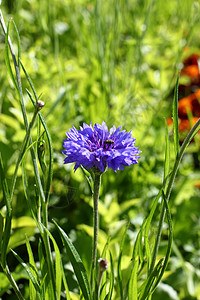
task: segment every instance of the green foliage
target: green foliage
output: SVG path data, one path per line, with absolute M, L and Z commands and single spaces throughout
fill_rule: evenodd
M 100 222 L 98 257 L 102 254 L 109 262 L 109 268 L 103 278 L 100 299 L 200 299 L 199 270 L 199 190 L 193 186 L 200 181 L 200 171 L 193 166 L 193 146 L 189 145 L 180 166 L 180 160 L 195 132 L 179 148 L 178 120 L 177 116 L 178 84 L 177 75 L 184 51 L 188 47 L 195 52 L 199 49 L 199 3 L 193 0 L 179 1 L 169 0 L 163 9 L 163 0 L 149 1 L 125 0 L 91 1 L 84 0 L 72 1 L 4 1 L 0 6 L 8 24 L 4 40 L 1 29 L 0 46 L 1 75 L 0 108 L 1 115 L 0 134 L 1 164 L 0 219 L 1 270 L 0 275 L 0 296 L 5 297 L 14 290 L 19 299 L 62 299 L 66 293 L 68 299 L 80 299 L 77 288 L 81 286 L 84 299 L 90 299 L 88 278 L 91 262 L 92 226 L 91 175 L 80 169 L 74 174 L 71 166 L 63 166 L 63 158 L 61 154 L 62 142 L 69 127 L 92 122 L 100 123 L 104 120 L 109 125 L 123 125 L 127 130 L 131 130 L 142 153 L 139 164 L 115 175 L 111 170 L 103 175 L 99 206 Z M 172 100 L 173 105 L 174 139 L 162 120 L 171 115 Z M 46 104 L 32 124 L 35 107 L 35 102 L 41 98 Z M 84 264 L 83 274 L 77 270 L 78 282 L 74 280 L 70 262 L 77 269 Z M 17 54 L 13 65 L 13 53 L 10 49 L 9 35 L 13 44 L 13 49 Z M 172 215 L 174 240 L 172 249 L 172 224 L 169 207 Z M 60 225 L 58 232 L 54 223 L 49 223 L 53 219 Z M 8 21 L 8 15 L 12 15 L 14 21 Z M 59 233 L 63 239 L 65 247 L 60 242 Z M 161 278 L 163 282 L 155 289 Z M 174 100 L 172 90 L 175 85 Z M 15 259 L 9 249 L 13 249 Z M 23 288 L 19 290 L 18 281 Z M 179 172 L 175 181 L 178 168 Z

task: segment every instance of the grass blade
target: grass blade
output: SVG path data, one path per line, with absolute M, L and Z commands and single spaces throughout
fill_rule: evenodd
M 179 76 L 178 76 L 176 84 L 174 93 L 173 106 L 173 120 L 174 136 L 174 147 L 175 157 L 176 157 L 179 151 L 179 134 L 178 117 L 178 90 L 179 80 Z
M 163 260 L 161 271 L 156 281 L 152 290 L 152 294 L 159 283 L 167 267 L 168 262 L 170 257 L 172 247 L 173 233 L 172 225 L 172 221 L 169 209 L 168 203 L 164 194 L 163 192 L 163 196 L 165 207 L 166 205 L 166 213 L 168 222 L 169 230 L 168 245 L 167 250 L 164 261 Z
M 3 238 L 1 246 L 1 263 L 4 269 L 6 266 L 6 257 L 7 249 L 10 237 L 11 227 L 12 211 L 10 194 L 8 188 L 7 181 L 5 175 L 5 174 L 1 152 L 0 153 L 0 174 L 2 186 L 3 194 L 5 201 L 7 211 L 6 214 L 6 219 L 5 226 L 3 234 Z
M 15 251 L 11 249 L 12 252 L 17 259 L 26 271 L 29 277 L 35 288 L 38 294 L 39 293 L 40 295 L 40 286 L 37 280 L 33 274 L 30 268 L 20 257 Z
M 84 297 L 86 300 L 90 300 L 91 298 L 90 287 L 87 274 L 85 268 L 81 259 L 77 251 L 70 240 L 65 232 L 59 227 L 55 221 L 54 222 L 61 236 L 63 243 L 68 254 L 68 256 L 72 265 L 77 279 L 82 292 Z
M 39 117 L 42 124 L 46 133 L 49 149 L 49 167 L 47 180 L 45 196 L 45 201 L 48 202 L 52 180 L 53 174 L 53 147 L 52 143 L 51 136 L 48 129 L 45 121 L 41 113 L 39 111 Z M 33 104 L 34 106 L 35 104 L 35 102 L 30 92 L 27 90 L 28 95 Z M 31 82 L 29 77 L 24 68 L 22 64 L 21 64 L 24 71 L 28 79 L 29 83 Z M 37 93 L 35 92 L 34 92 L 35 94 Z M 36 96 L 37 98 L 37 95 Z
M 52 284 L 50 280 L 50 276 L 49 275 L 47 262 L 45 258 L 46 253 L 44 247 L 44 246 L 41 240 L 39 240 L 38 248 L 39 262 L 40 260 L 41 278 L 42 278 L 41 287 L 42 291 L 43 299 L 54 299 L 51 297 L 54 297 L 54 293 L 52 291 Z
M 62 275 L 64 287 L 65 287 L 66 298 L 67 300 L 71 300 L 71 298 L 69 292 L 68 284 L 67 283 L 65 274 L 62 262 L 61 263 Z
M 112 299 L 112 295 L 114 286 L 114 268 L 112 256 L 111 251 L 110 254 L 110 270 L 111 268 L 110 273 L 110 282 L 109 291 L 105 299 L 107 300 L 111 300 Z
M 56 284 L 57 300 L 61 299 L 60 298 L 61 289 L 62 279 L 62 272 L 61 261 L 61 257 L 59 249 L 55 240 L 52 235 L 46 227 L 42 224 L 41 224 L 42 226 L 49 236 L 53 243 L 54 248 L 55 252 L 55 270 L 56 280 Z
M 162 269 L 163 265 L 163 259 L 161 259 L 158 263 L 153 271 L 150 275 L 146 280 L 141 290 L 141 294 L 140 295 L 139 300 L 144 300 L 148 299 L 145 297 L 150 296 L 150 290 L 154 282 L 154 281 L 159 274 L 161 269 Z M 136 299 L 138 299 L 137 297 Z
M 29 261 L 30 269 L 32 273 L 36 280 L 38 279 L 38 273 L 37 268 L 35 264 L 33 253 L 31 247 L 31 246 L 27 237 L 26 238 L 26 243 L 29 259 Z M 38 294 L 36 289 L 35 288 L 34 284 L 32 282 L 30 278 L 29 283 L 30 300 L 31 299 L 41 299 L 40 294 Z
M 152 259 L 151 260 L 150 254 L 149 243 L 148 239 L 150 226 L 153 216 L 157 206 L 159 200 L 162 195 L 162 189 L 161 189 L 158 194 L 154 201 L 151 209 L 147 219 L 146 222 L 144 237 L 145 247 L 147 258 L 147 262 L 148 270 L 151 270 L 152 267 L 152 270 L 156 259 L 156 250 L 155 248 L 152 257 Z
M 9 53 L 9 33 L 10 23 L 11 21 L 8 22 L 8 23 L 6 35 L 5 42 L 5 61 L 8 72 L 15 88 L 18 94 L 19 95 L 20 95 L 18 86 L 14 76 L 10 62 Z
M 169 139 L 168 128 L 166 120 L 165 121 L 165 156 L 164 171 L 164 179 L 168 176 L 170 168 L 170 148 Z
M 17 37 L 18 53 L 18 63 L 17 61 L 18 67 L 20 67 L 20 63 L 21 53 L 21 46 L 19 33 L 16 25 L 13 19 L 12 22 L 14 25 L 14 27 Z
M 123 293 L 122 278 L 121 264 L 122 254 L 124 246 L 125 239 L 127 231 L 129 227 L 130 223 L 128 223 L 126 227 L 123 235 L 122 238 L 120 245 L 120 250 L 118 262 L 118 279 L 120 291 L 121 300 L 123 300 Z
M 137 257 L 134 262 L 134 264 L 132 269 L 130 278 L 129 282 L 128 291 L 128 300 L 136 300 L 138 299 L 137 294 L 137 276 L 139 261 L 139 257 Z

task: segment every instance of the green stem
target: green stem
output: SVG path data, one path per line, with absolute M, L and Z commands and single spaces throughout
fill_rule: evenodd
M 166 193 L 166 201 L 169 202 L 170 197 L 175 178 L 181 161 L 183 155 L 188 145 L 196 133 L 197 130 L 200 125 L 200 118 L 190 131 L 184 141 L 177 155 L 172 172 L 171 176 L 170 177 Z M 164 202 L 162 202 L 161 212 L 159 221 L 158 230 L 154 247 L 153 251 L 152 260 L 150 268 L 150 273 L 153 271 L 155 264 L 159 246 L 162 230 L 163 225 L 165 216 L 166 208 Z
M 96 268 L 97 260 L 97 251 L 98 233 L 99 226 L 98 209 L 99 195 L 101 180 L 101 174 L 97 173 L 95 173 L 94 183 L 93 196 L 93 241 L 92 258 L 91 277 L 91 289 L 93 293 L 93 278 L 94 272 Z
M 20 102 L 26 131 L 28 131 L 28 122 L 25 105 L 24 104 L 23 94 L 21 80 L 20 72 L 18 64 L 16 58 L 13 45 L 12 44 L 10 37 L 8 35 L 8 43 L 12 57 L 16 74 L 17 82 L 18 86 L 18 90 L 17 91 L 20 97 L 21 102 Z M 35 152 L 32 146 L 31 149 L 30 148 L 33 163 L 35 175 L 36 182 L 38 190 L 40 194 L 41 199 L 45 202 L 45 197 L 40 178 L 38 169 L 37 162 L 35 155 Z M 7 36 L 7 29 L 6 25 L 4 21 L 3 15 L 1 9 L 0 10 L 0 22 L 5 36 Z M 32 143 L 32 139 L 30 135 L 29 144 L 31 145 Z
M 55 276 L 53 266 L 53 261 L 52 257 L 50 244 L 48 235 L 46 231 L 44 230 L 43 229 L 42 236 L 45 248 L 46 254 L 47 255 L 46 258 L 49 271 L 49 275 L 51 280 L 53 293 L 54 293 L 54 298 L 52 299 L 57 299 L 56 295 L 56 291 Z M 43 224 L 48 230 L 48 203 L 44 202 L 42 202 L 42 210 L 43 220 Z M 53 295 L 52 296 L 53 298 Z
M 36 108 L 32 119 L 29 125 L 23 142 L 18 158 L 16 165 L 14 174 L 12 179 L 11 188 L 11 192 L 10 197 L 12 202 L 12 200 L 14 191 L 17 175 L 18 170 L 21 163 L 24 155 L 26 151 L 27 146 L 30 138 L 31 131 L 35 122 L 36 118 L 38 114 L 39 110 Z

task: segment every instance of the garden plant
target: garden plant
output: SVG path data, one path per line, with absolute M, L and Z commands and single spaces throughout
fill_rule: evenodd
M 0 1 L 0 60 L 1 64 L 0 85 L 0 268 L 0 299 L 26 299 L 57 300 L 61 299 L 112 300 L 200 299 L 199 247 L 200 243 L 199 201 L 200 163 L 200 80 L 199 1 L 169 1 L 164 12 L 162 0 L 130 1 L 51 1 Z

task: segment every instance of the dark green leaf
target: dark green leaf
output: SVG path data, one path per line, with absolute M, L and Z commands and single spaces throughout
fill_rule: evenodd
M 64 245 L 75 273 L 77 279 L 81 290 L 86 300 L 90 300 L 91 299 L 90 288 L 87 274 L 85 268 L 81 259 L 77 251 L 70 240 L 65 232 L 58 226 L 56 222 L 54 222 L 59 231 L 60 234 Z

